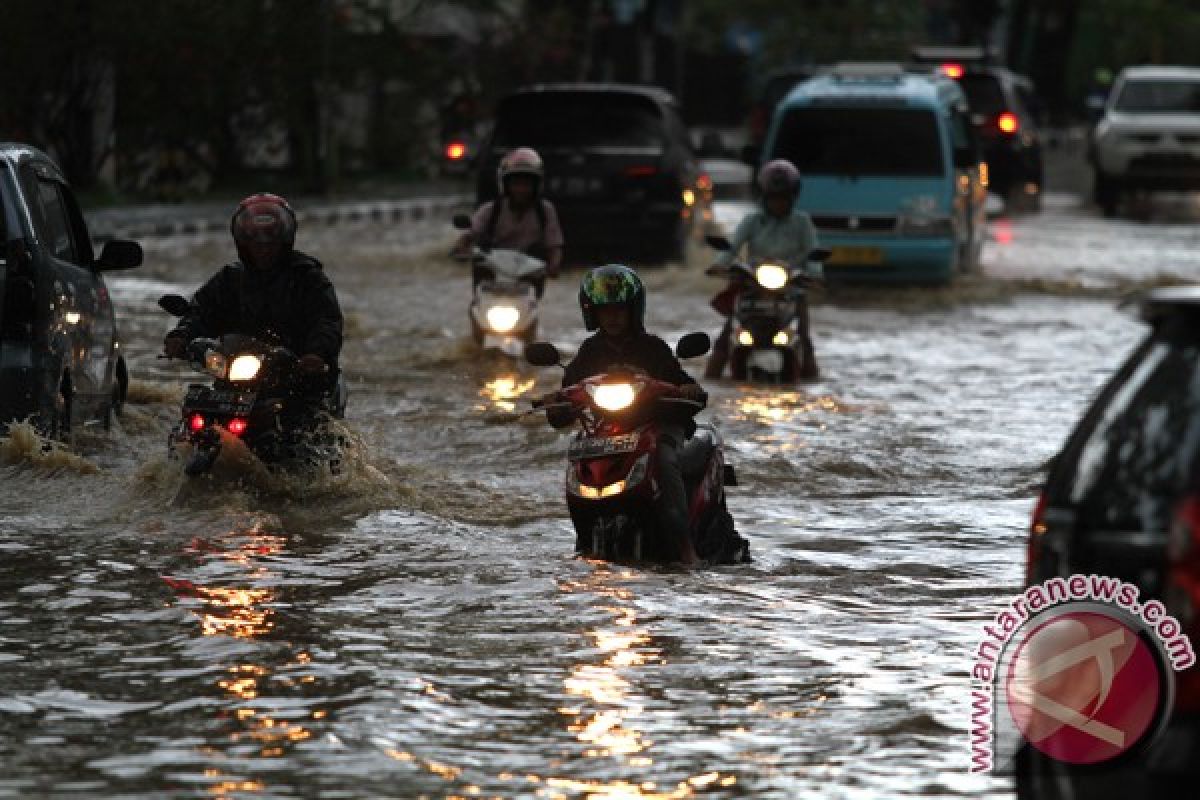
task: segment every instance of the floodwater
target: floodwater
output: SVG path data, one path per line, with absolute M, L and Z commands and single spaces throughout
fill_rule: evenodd
M 136 385 L 126 415 L 112 436 L 85 431 L 78 455 L 46 451 L 18 433 L 0 450 L 0 797 L 122 798 L 451 797 L 1007 797 L 1007 780 L 967 776 L 968 662 L 984 623 L 1021 584 L 1025 529 L 1043 467 L 1097 387 L 1142 334 L 1138 321 L 1114 309 L 1113 291 L 1200 275 L 1194 228 L 1173 218 L 1109 225 L 1061 200 L 1039 216 L 995 220 L 985 273 L 948 289 L 831 293 L 815 307 L 813 324 L 824 380 L 798 390 L 715 383 L 706 417 L 720 425 L 741 481 L 728 502 L 755 562 L 713 569 L 634 569 L 577 559 L 561 493 L 566 438 L 535 419 L 507 423 L 504 414 L 558 383 L 558 373 L 479 357 L 465 341 L 468 276 L 445 256 L 451 230 L 354 226 L 300 231 L 301 246 L 325 260 L 347 311 L 350 454 L 344 474 L 320 481 L 286 481 L 245 463 L 221 463 L 218 476 L 185 484 L 164 443 L 189 374 L 154 357 L 169 320 L 153 304 L 164 291 L 189 291 L 229 255 L 224 240 L 202 235 L 148 241 L 146 268 L 112 280 Z M 651 328 L 671 341 L 692 329 L 716 329 L 700 251 L 684 266 L 648 271 Z M 583 338 L 570 278 L 551 284 L 544 303 L 543 335 L 570 350 Z

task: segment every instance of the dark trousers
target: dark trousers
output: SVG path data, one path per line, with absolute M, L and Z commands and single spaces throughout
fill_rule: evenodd
M 688 521 L 688 502 L 680 460 L 680 450 L 685 439 L 683 425 L 668 422 L 660 427 L 658 460 L 659 495 L 656 508 L 659 523 L 663 531 L 679 545 L 683 561 L 693 560 L 695 556 Z

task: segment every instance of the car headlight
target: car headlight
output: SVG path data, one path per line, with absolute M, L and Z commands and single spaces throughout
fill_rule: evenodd
M 210 374 L 219 379 L 226 379 L 228 372 L 228 362 L 225 355 L 214 350 L 208 350 L 205 355 L 204 366 L 206 371 Z
M 621 382 L 608 384 L 587 384 L 587 390 L 592 399 L 597 406 L 607 411 L 620 411 L 629 407 L 634 401 L 644 384 L 638 383 Z
M 788 330 L 781 330 L 775 334 L 772 340 L 773 345 L 783 347 L 787 346 L 790 342 L 790 336 Z
M 487 310 L 486 315 L 489 326 L 495 331 L 499 333 L 506 333 L 513 330 L 520 318 L 520 314 L 519 310 L 512 306 L 493 306 Z
M 257 356 L 248 354 L 243 354 L 235 357 L 229 368 L 229 380 L 236 382 L 253 380 L 257 375 L 261 367 L 262 363 L 261 359 Z
M 787 269 L 777 264 L 769 263 L 760 264 L 756 269 L 755 276 L 758 283 L 764 288 L 770 290 L 780 289 L 786 285 L 789 277 Z
M 738 333 L 737 338 L 739 345 L 748 347 L 754 345 L 754 338 L 751 332 L 747 330 L 743 330 Z

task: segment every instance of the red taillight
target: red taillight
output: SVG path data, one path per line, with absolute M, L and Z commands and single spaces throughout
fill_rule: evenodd
M 963 65 L 956 63 L 945 63 L 940 66 L 940 71 L 945 75 L 953 79 L 958 79 L 964 76 L 965 71 Z
M 624 175 L 631 177 L 646 177 L 655 175 L 658 171 L 658 167 L 651 165 L 635 165 L 624 168 Z
M 1019 128 L 1019 121 L 1016 115 L 1011 112 L 1004 112 L 999 115 L 996 123 L 999 130 L 1004 133 L 1009 134 L 1016 133 Z
M 245 433 L 248 427 L 248 421 L 242 418 L 234 418 L 228 422 L 227 429 L 236 436 L 240 436 Z
M 206 420 L 201 414 L 194 414 L 189 419 L 188 424 L 191 431 L 198 432 L 204 429 L 206 425 Z
M 467 149 L 466 145 L 461 142 L 452 142 L 446 145 L 445 153 L 446 158 L 450 160 L 460 160 L 466 155 Z
M 1046 507 L 1046 496 L 1044 492 L 1038 496 L 1031 522 L 1029 538 L 1027 544 L 1026 585 L 1031 585 L 1035 580 L 1037 573 L 1037 566 L 1042 554 L 1042 540 L 1047 530 L 1044 520 L 1044 515 Z
M 703 191 L 710 191 L 713 187 L 713 183 L 711 178 L 706 174 L 701 174 L 697 179 L 697 187 Z

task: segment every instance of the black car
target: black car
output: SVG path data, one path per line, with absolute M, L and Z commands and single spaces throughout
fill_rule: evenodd
M 1052 463 L 1033 521 L 1028 548 L 1027 585 L 1076 574 L 1093 574 L 1120 579 L 1138 587 L 1142 604 L 1157 598 L 1193 642 L 1200 642 L 1200 507 L 1200 286 L 1153 290 L 1141 302 L 1141 315 L 1152 329 L 1099 394 Z M 1051 761 L 1027 746 L 1018 758 L 1018 791 L 1020 797 L 1165 797 L 1169 788 L 1187 787 L 1189 795 L 1200 770 L 1195 758 L 1200 746 L 1200 668 L 1192 667 L 1178 673 L 1172 715 L 1164 732 L 1142 753 L 1111 766 L 1100 764 L 1073 770 Z
M 1044 185 L 1041 140 L 1038 130 L 1039 105 L 1032 83 L 1025 77 L 989 61 L 989 57 L 977 48 L 931 48 L 914 49 L 914 61 L 917 66 L 937 70 L 958 81 L 965 94 L 988 168 L 989 190 L 1002 198 L 1010 211 L 1035 211 L 1041 208 L 1041 197 Z
M 97 259 L 75 196 L 57 166 L 46 154 L 24 144 L 0 143 L 0 239 L 4 243 L 0 255 L 0 425 L 32 417 L 45 433 L 66 440 L 75 426 L 95 421 L 107 425 L 125 402 L 128 374 L 119 346 L 112 301 L 103 279 L 103 271 L 133 268 L 142 262 L 141 246 L 132 241 L 109 241 Z
M 524 146 L 536 149 L 545 162 L 545 193 L 559 213 L 569 259 L 614 257 L 631 251 L 655 259 L 680 257 L 689 233 L 698 192 L 699 170 L 673 95 L 655 87 L 609 84 L 546 84 L 522 88 L 499 102 L 491 136 L 481 152 L 477 182 L 477 203 L 494 199 L 498 191 L 496 168 L 507 151 Z

